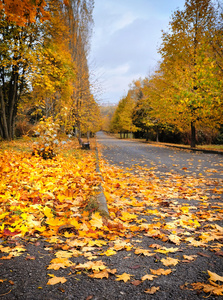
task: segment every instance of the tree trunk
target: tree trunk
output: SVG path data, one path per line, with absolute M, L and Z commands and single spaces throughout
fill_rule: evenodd
M 148 129 L 146 129 L 146 140 L 148 143 L 149 138 Z
M 196 132 L 195 123 L 193 120 L 191 123 L 191 148 L 195 148 L 196 146 Z
M 159 142 L 159 131 L 157 127 L 156 134 L 156 142 Z
M 6 115 L 5 104 L 3 96 L 2 90 L 0 87 L 0 103 L 1 105 L 0 118 L 1 132 L 2 138 L 9 140 L 10 139 L 8 129 L 8 127 Z

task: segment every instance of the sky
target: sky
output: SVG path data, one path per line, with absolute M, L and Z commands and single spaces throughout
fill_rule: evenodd
M 91 83 L 93 87 L 92 91 L 99 104 L 106 103 L 117 104 L 122 97 L 126 96 L 130 85 L 135 79 L 144 78 L 153 72 L 158 64 L 160 57 L 157 51 L 162 41 L 162 30 L 166 31 L 171 18 L 172 13 L 178 9 L 182 10 L 184 7 L 185 0 L 95 0 L 95 5 L 93 14 L 94 24 L 93 33 L 91 41 L 91 51 L 89 57 L 89 63 Z

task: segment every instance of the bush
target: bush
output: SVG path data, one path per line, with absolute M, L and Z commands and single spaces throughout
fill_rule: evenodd
M 31 124 L 26 120 L 21 120 L 16 123 L 15 132 L 16 137 L 21 137 L 25 135 L 32 136 L 34 133 L 34 126 Z
M 37 155 L 42 157 L 45 159 L 53 158 L 55 155 L 55 150 L 59 143 L 58 139 L 57 138 L 57 134 L 59 129 L 59 125 L 57 123 L 53 122 L 53 117 L 48 117 L 50 118 L 43 118 L 40 122 L 35 133 L 36 136 L 39 136 L 39 142 L 35 142 L 33 145 L 33 155 Z

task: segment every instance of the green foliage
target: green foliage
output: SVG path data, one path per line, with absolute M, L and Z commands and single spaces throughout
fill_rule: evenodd
M 53 118 L 49 116 L 49 118 L 42 119 L 37 127 L 36 133 L 35 131 L 36 136 L 39 136 L 39 141 L 34 143 L 33 146 L 33 155 L 41 156 L 41 157 L 45 159 L 52 158 L 55 156 L 55 150 L 59 143 L 58 139 L 57 138 L 57 134 L 59 129 L 59 125 L 57 123 L 53 122 Z

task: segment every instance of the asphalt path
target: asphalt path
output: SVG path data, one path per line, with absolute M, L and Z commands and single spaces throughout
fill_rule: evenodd
M 223 172 L 223 156 L 219 154 L 213 154 L 173 148 L 163 146 L 140 142 L 115 138 L 100 131 L 97 134 L 97 140 L 100 145 L 102 145 L 101 149 L 100 149 L 104 159 L 110 163 L 134 172 L 138 166 L 145 168 L 151 169 L 160 174 L 177 173 L 187 176 L 196 176 L 194 177 L 203 176 L 209 178 L 222 178 Z

